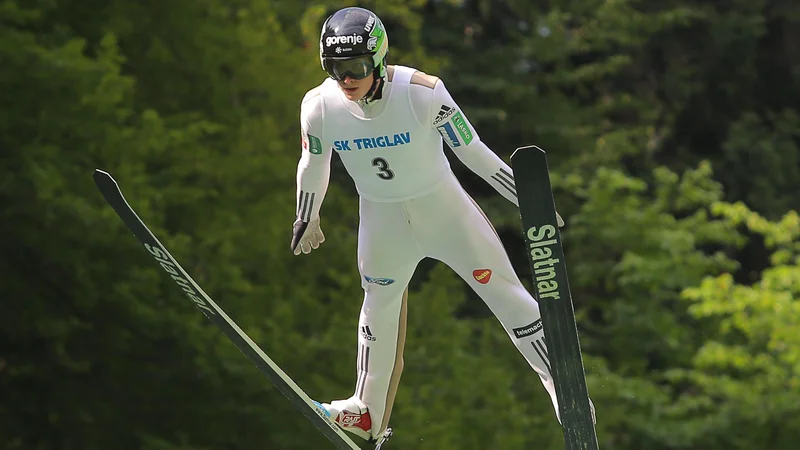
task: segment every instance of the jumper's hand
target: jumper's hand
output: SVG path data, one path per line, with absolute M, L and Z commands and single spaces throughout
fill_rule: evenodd
M 320 227 L 320 219 L 318 218 L 309 222 L 305 222 L 297 218 L 293 225 L 293 236 L 291 244 L 291 249 L 296 256 L 302 253 L 306 254 L 310 253 L 312 249 L 317 249 L 321 243 L 325 241 L 324 235 Z

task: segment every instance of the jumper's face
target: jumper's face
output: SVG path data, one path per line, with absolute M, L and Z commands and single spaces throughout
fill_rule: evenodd
M 344 79 L 337 82 L 340 88 L 348 100 L 357 101 L 364 97 L 369 92 L 374 80 L 374 74 L 370 74 L 365 78 L 357 80 L 347 75 Z

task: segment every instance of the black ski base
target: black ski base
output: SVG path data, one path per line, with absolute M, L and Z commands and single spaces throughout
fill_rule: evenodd
M 303 390 L 270 358 L 245 333 L 200 287 L 188 274 L 139 217 L 125 199 L 117 183 L 108 172 L 96 170 L 93 176 L 95 183 L 105 199 L 157 263 L 204 315 L 220 329 L 231 341 L 272 383 L 293 405 L 306 418 L 339 450 L 361 450 L 346 433 L 320 410 Z
M 567 271 L 546 156 L 543 150 L 535 146 L 517 148 L 511 158 L 518 197 L 521 220 L 536 299 L 539 303 L 546 342 L 551 362 L 551 370 L 556 390 L 566 450 L 598 450 L 599 446 L 594 425 L 594 420 L 590 405 Z

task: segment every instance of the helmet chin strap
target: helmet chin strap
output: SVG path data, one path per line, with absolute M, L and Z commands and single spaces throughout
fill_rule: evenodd
M 373 72 L 373 76 L 374 80 L 372 85 L 367 93 L 358 102 L 364 105 L 368 104 L 368 103 L 382 98 L 382 94 L 384 83 L 384 77 L 380 77 L 380 67 L 376 67 Z

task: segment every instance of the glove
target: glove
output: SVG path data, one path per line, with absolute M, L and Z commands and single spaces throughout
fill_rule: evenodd
M 325 241 L 325 238 L 320 227 L 320 219 L 318 218 L 309 222 L 305 222 L 298 218 L 293 225 L 293 236 L 291 244 L 291 249 L 296 256 L 302 253 L 306 254 L 310 253 L 312 249 L 317 249 L 321 243 Z
M 559 228 L 563 228 L 565 224 L 565 223 L 562 217 L 556 212 L 557 219 L 557 223 Z

